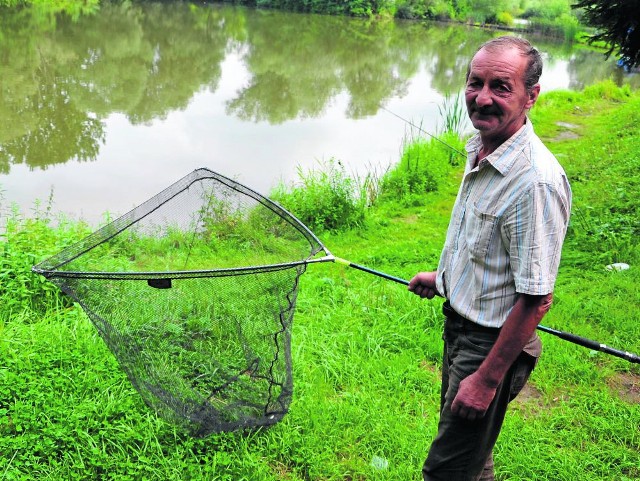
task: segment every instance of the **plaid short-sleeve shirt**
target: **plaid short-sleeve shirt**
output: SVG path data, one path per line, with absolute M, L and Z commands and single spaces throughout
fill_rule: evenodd
M 555 158 L 535 134 L 528 119 L 523 127 L 495 151 L 473 167 L 481 146 L 480 135 L 473 136 L 466 145 L 468 156 L 464 176 L 454 206 L 437 274 L 437 290 L 450 301 L 454 310 L 469 320 L 488 327 L 501 327 L 515 303 L 518 293 L 542 295 L 552 293 L 559 265 L 562 245 L 568 225 L 571 205 L 571 191 L 565 172 Z

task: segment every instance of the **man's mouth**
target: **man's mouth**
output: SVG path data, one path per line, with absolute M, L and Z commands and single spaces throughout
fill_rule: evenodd
M 499 113 L 494 110 L 496 109 L 475 109 L 474 112 L 478 115 L 484 117 L 491 116 L 495 116 Z

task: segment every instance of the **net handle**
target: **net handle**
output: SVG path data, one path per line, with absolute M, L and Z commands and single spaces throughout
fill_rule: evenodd
M 627 360 L 628 362 L 640 364 L 640 356 L 630 352 L 616 349 L 596 341 L 569 333 L 550 328 L 539 324 L 536 328 L 541 331 L 555 336 L 559 338 L 581 346 Z M 407 280 L 394 276 L 339 258 L 330 256 L 334 262 L 389 280 L 405 285 L 410 284 Z M 324 258 L 317 261 L 326 261 L 331 259 Z

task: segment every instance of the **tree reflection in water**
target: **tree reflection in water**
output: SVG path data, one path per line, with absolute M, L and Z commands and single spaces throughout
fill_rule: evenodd
M 437 125 L 437 103 L 445 94 L 461 90 L 468 60 L 480 43 L 495 33 L 467 27 L 403 21 L 385 21 L 255 10 L 225 5 L 193 5 L 178 3 L 104 4 L 96 14 L 73 21 L 64 17 L 53 18 L 36 9 L 1 12 L 0 29 L 3 33 L 0 67 L 0 118 L 4 119 L 0 137 L 0 183 L 11 195 L 13 166 L 23 165 L 32 173 L 70 162 L 98 161 L 110 144 L 108 123 L 115 116 L 123 116 L 131 128 L 164 126 L 148 137 L 165 141 L 177 132 L 167 135 L 165 121 L 182 112 L 195 111 L 197 120 L 185 127 L 191 137 L 178 146 L 177 167 L 191 157 L 218 156 L 227 164 L 250 143 L 264 148 L 243 156 L 261 164 L 278 161 L 294 163 L 301 158 L 283 159 L 288 154 L 301 156 L 314 142 L 328 144 L 338 139 L 327 139 L 327 126 L 338 114 L 341 140 L 371 150 L 362 152 L 366 158 L 381 139 L 375 134 L 363 139 L 349 129 L 359 121 L 382 115 L 380 105 L 426 116 L 431 128 Z M 566 87 L 579 88 L 611 75 L 616 69 L 599 54 L 582 50 L 576 55 L 569 46 L 535 38 L 552 70 L 556 62 L 568 63 Z M 210 104 L 196 105 L 202 97 L 210 99 L 220 88 L 224 63 L 237 58 L 246 72 L 231 82 L 230 94 L 219 101 L 220 119 L 213 121 Z M 299 135 L 302 122 L 315 122 L 316 138 L 304 141 Z M 393 148 L 379 146 L 381 151 L 399 151 L 403 134 L 396 134 Z M 136 146 L 141 130 L 130 130 L 131 148 Z M 185 168 L 175 170 L 165 184 L 186 173 Z M 269 152 L 263 146 L 280 142 L 282 150 Z M 251 124 L 263 126 L 259 134 L 248 135 Z M 147 139 L 148 155 L 159 155 Z M 387 124 L 401 123 L 388 115 Z M 619 82 L 638 80 L 624 77 Z M 269 175 L 264 167 L 259 174 Z

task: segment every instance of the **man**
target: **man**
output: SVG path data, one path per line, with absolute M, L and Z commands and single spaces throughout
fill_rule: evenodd
M 493 479 L 492 450 L 498 436 L 508 404 L 523 387 L 541 352 L 541 345 L 535 329 L 549 308 L 570 212 L 571 192 L 565 173 L 554 157 L 535 134 L 526 114 L 539 97 L 542 62 L 539 52 L 526 40 L 507 36 L 488 41 L 477 50 L 468 67 L 465 94 L 468 115 L 478 133 L 467 142 L 467 164 L 455 204 L 437 272 L 420 272 L 409 282 L 409 290 L 428 300 L 437 295 L 446 298 L 443 308 L 446 319 L 443 337 L 445 341 L 439 427 L 423 468 L 424 480 L 468 481 Z

